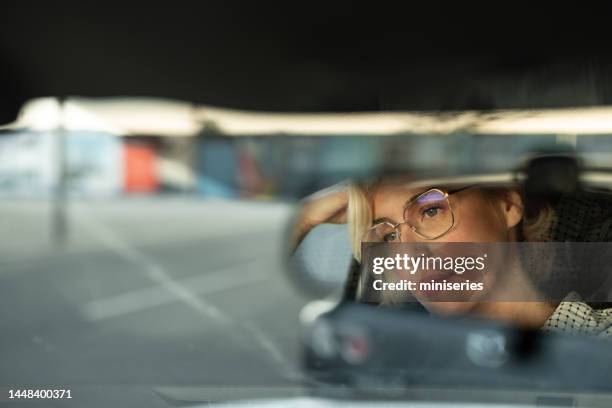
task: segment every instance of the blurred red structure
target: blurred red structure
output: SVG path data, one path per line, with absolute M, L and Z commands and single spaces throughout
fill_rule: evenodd
M 124 188 L 127 193 L 148 193 L 157 191 L 159 186 L 159 181 L 156 169 L 156 154 L 155 147 L 149 144 L 141 143 L 126 143 L 124 146 Z

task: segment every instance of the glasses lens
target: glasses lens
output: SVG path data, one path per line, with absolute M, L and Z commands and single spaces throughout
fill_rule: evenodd
M 407 207 L 404 213 L 404 216 L 407 223 L 415 228 L 416 232 L 425 237 L 431 239 L 437 238 L 448 231 L 453 226 L 453 217 L 448 200 L 442 192 L 437 190 L 432 190 L 423 194 Z
M 384 222 L 376 225 L 368 230 L 363 238 L 363 242 L 399 242 L 400 240 L 399 234 L 392 224 Z

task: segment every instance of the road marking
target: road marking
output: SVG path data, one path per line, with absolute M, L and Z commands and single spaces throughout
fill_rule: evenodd
M 288 362 L 275 343 L 271 341 L 267 335 L 257 326 L 250 322 L 243 323 L 243 327 L 259 344 L 270 356 L 274 360 L 280 365 L 284 367 L 289 367 Z M 287 371 L 293 376 L 295 376 L 292 371 Z
M 119 295 L 93 301 L 84 306 L 82 312 L 86 319 L 92 321 L 98 321 L 120 316 L 179 301 L 174 293 L 170 293 L 167 289 L 159 286 L 154 286 L 123 293 Z M 197 276 L 175 281 L 181 286 L 190 290 L 194 294 L 203 295 L 214 294 L 268 280 L 270 276 L 259 273 L 239 274 L 241 268 L 248 267 L 253 270 L 258 269 L 249 262 Z
M 173 279 L 160 264 L 135 248 L 101 223 L 95 220 L 93 214 L 81 214 L 82 210 L 74 211 L 84 227 L 88 229 L 90 234 L 95 237 L 103 244 L 128 261 L 134 263 L 146 272 L 146 276 L 159 285 L 167 294 L 160 297 L 159 291 L 152 295 L 146 292 L 140 294 L 141 302 L 147 302 L 152 303 L 159 302 L 171 294 L 200 314 L 208 317 L 219 323 L 236 327 L 249 334 L 258 346 L 280 367 L 280 371 L 287 377 L 293 379 L 300 378 L 300 374 L 292 366 L 287 358 L 280 352 L 280 348 L 259 328 L 251 322 L 238 322 L 218 308 L 191 291 L 180 282 Z M 91 317 L 98 313 L 100 317 L 105 313 L 119 311 L 122 307 L 126 309 L 135 305 L 127 303 L 125 297 L 121 302 L 109 307 L 108 303 L 101 313 L 98 305 L 97 313 L 91 309 L 86 309 L 85 314 Z M 247 274 L 237 274 L 242 280 Z M 144 291 L 152 289 L 147 287 Z
M 82 216 L 79 213 L 79 219 L 83 225 L 95 237 L 104 245 L 128 261 L 137 265 L 146 272 L 146 276 L 168 292 L 198 312 L 204 314 L 214 320 L 222 323 L 228 320 L 222 311 L 213 305 L 196 296 L 169 276 L 162 266 L 144 254 L 133 247 L 109 229 L 100 223 L 96 222 L 92 215 Z
M 75 244 L 70 242 L 69 246 L 60 248 L 52 248 L 46 247 L 39 249 L 34 249 L 30 248 L 18 254 L 16 250 L 4 248 L 0 252 L 0 277 L 7 275 L 26 269 L 34 269 L 50 262 L 69 260 L 73 257 L 81 256 L 94 255 L 100 253 L 100 248 L 91 245 L 85 248 L 81 247 L 70 247 Z M 200 243 L 205 244 L 213 239 L 209 236 L 208 237 L 188 238 L 182 238 L 174 240 L 170 242 L 165 241 L 153 242 L 152 241 L 141 243 L 140 248 L 153 247 L 159 245 L 163 245 L 165 249 L 186 244 L 195 244 Z M 219 239 L 245 239 L 244 234 L 234 233 L 234 235 L 224 235 Z M 274 230 L 258 230 L 253 232 L 253 235 L 269 232 Z M 18 248 L 23 249 L 24 245 Z

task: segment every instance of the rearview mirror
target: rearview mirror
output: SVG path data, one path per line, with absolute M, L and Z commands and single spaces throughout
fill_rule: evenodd
M 467 193 L 458 193 L 455 197 L 475 197 L 507 194 L 516 196 L 518 215 L 507 215 L 516 218 L 507 230 L 516 235 L 510 240 L 523 241 L 567 241 L 568 235 L 561 236 L 567 225 L 587 222 L 581 219 L 559 221 L 559 215 L 581 217 L 582 212 L 597 211 L 612 212 L 609 177 L 606 169 L 585 168 L 576 155 L 550 154 L 533 156 L 513 171 L 506 173 L 457 174 L 437 178 L 420 177 L 418 172 L 372 177 L 339 184 L 304 199 L 290 228 L 291 236 L 288 255 L 290 275 L 298 287 L 316 298 L 334 294 L 342 298 L 358 299 L 364 271 L 360 269 L 365 244 L 373 242 L 416 242 L 431 243 L 451 241 L 463 242 L 498 242 L 507 239 L 506 229 L 487 225 L 495 220 L 479 210 L 474 214 L 465 214 L 466 210 L 452 194 L 467 189 Z M 406 212 L 415 205 L 403 206 L 421 200 L 430 207 L 418 209 L 430 212 L 408 216 Z M 386 216 L 383 225 L 373 230 L 376 216 L 374 209 Z M 438 197 L 419 195 L 433 188 Z M 589 241 L 589 237 L 571 237 L 574 241 Z M 555 283 L 555 291 L 561 293 L 566 289 Z M 565 210 L 567 206 L 578 209 L 572 213 Z M 397 239 L 398 234 L 405 234 L 409 238 Z M 366 229 L 370 231 L 367 240 L 363 234 Z M 440 215 L 444 210 L 449 212 L 444 217 Z M 371 234 L 382 231 L 376 238 Z M 396 198 L 401 193 L 407 197 Z M 397 228 L 398 223 L 407 225 Z M 465 228 L 472 228 L 467 234 Z

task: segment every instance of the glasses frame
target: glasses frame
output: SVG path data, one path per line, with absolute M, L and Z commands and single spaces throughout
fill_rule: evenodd
M 475 186 L 470 185 L 455 189 L 449 190 L 438 188 L 431 188 L 421 193 L 409 201 L 405 204 L 402 216 L 403 217 L 403 221 L 394 225 L 388 221 L 384 221 L 370 227 L 367 231 L 368 233 L 381 225 L 385 224 L 392 227 L 393 231 L 397 233 L 400 240 L 402 235 L 400 230 L 398 227 L 403 224 L 406 224 L 414 234 L 423 239 L 428 240 L 434 240 L 440 238 L 449 232 L 455 224 L 455 214 L 449 199 L 449 196 Z M 405 218 L 405 213 L 407 208 L 426 194 L 433 192 L 434 191 L 441 193 L 446 201 L 451 213 L 451 224 L 447 230 L 434 237 L 428 237 L 423 235 L 417 231 L 416 227 L 408 223 Z

